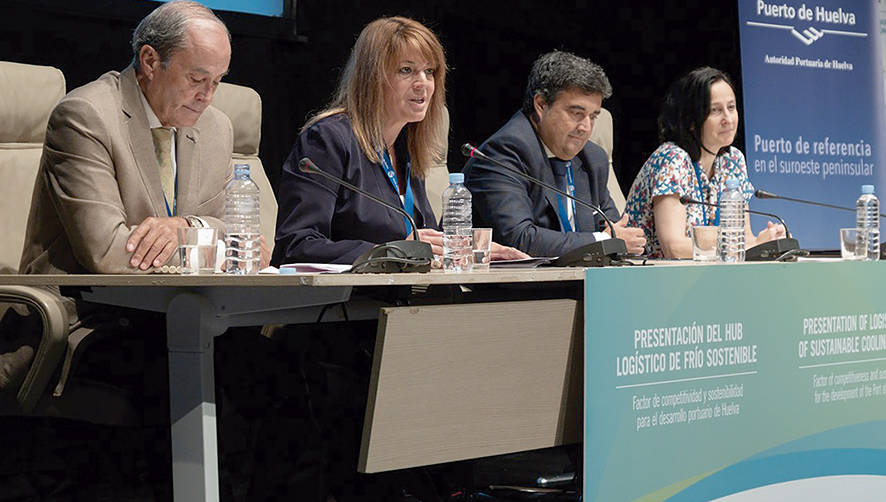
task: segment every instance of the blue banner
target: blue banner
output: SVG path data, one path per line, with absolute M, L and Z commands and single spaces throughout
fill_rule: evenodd
M 750 180 L 756 187 L 781 195 L 853 208 L 862 184 L 874 184 L 881 200 L 886 198 L 883 105 L 877 0 L 778 0 L 738 0 L 739 11 L 746 156 Z M 855 226 L 855 215 L 850 212 L 821 208 L 783 201 L 754 200 L 751 209 L 777 213 L 786 219 L 793 234 L 807 249 L 839 249 L 838 228 Z M 754 221 L 753 228 L 762 228 L 763 221 Z
M 239 12 L 269 16 L 274 16 L 278 17 L 283 15 L 284 5 L 284 0 L 200 0 L 200 3 L 211 9 L 215 10 Z M 165 2 L 170 0 L 156 0 L 161 2 Z

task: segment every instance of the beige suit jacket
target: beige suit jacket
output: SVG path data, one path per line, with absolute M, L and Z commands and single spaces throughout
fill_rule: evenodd
M 20 273 L 139 273 L 138 269 L 129 265 L 130 254 L 124 248 L 132 230 L 148 216 L 167 217 L 157 160 L 134 69 L 130 67 L 121 72 L 108 72 L 95 81 L 72 91 L 61 100 L 50 117 L 38 178 L 35 186 L 20 269 Z M 209 106 L 193 127 L 179 128 L 176 142 L 178 215 L 198 215 L 223 232 L 224 187 L 232 177 L 231 159 L 233 136 L 230 120 L 221 112 Z

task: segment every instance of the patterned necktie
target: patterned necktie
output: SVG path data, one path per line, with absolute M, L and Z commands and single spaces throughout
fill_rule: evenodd
M 175 205 L 175 176 L 173 168 L 171 155 L 172 137 L 172 129 L 160 127 L 151 129 L 151 133 L 153 138 L 155 152 L 160 169 L 160 174 L 161 182 L 168 210 L 172 212 Z
M 550 159 L 557 187 L 564 192 L 570 193 L 567 181 L 567 165 L 570 161 L 564 161 L 555 157 L 550 158 Z M 575 228 L 574 219 L 576 215 L 569 213 L 567 208 L 572 206 L 571 200 L 558 194 L 558 200 L 562 209 L 566 211 L 566 214 L 561 214 L 561 221 L 569 221 L 570 230 Z

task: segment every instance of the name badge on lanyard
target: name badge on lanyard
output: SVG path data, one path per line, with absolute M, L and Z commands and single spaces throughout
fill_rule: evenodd
M 572 225 L 569 220 L 570 213 L 575 220 L 576 215 L 575 203 L 574 199 L 568 199 L 568 203 L 570 204 L 571 213 L 567 212 L 563 196 L 558 193 L 558 213 L 564 232 L 570 232 L 574 230 Z M 573 197 L 575 193 L 575 187 L 572 166 L 572 160 L 565 163 L 566 173 L 567 193 Z
M 379 152 L 382 163 L 381 164 L 384 171 L 395 192 L 402 208 L 409 214 L 414 216 L 414 195 L 411 186 L 411 161 L 407 159 L 405 174 L 406 180 L 405 194 L 401 200 L 396 173 L 394 169 L 389 155 L 387 151 Z M 413 230 L 408 219 L 404 217 L 406 230 L 407 237 Z

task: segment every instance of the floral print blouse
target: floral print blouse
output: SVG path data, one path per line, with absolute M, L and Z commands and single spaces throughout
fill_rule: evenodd
M 725 191 L 726 180 L 733 176 L 741 181 L 742 190 L 747 202 L 753 196 L 754 188 L 748 180 L 747 169 L 744 156 L 737 148 L 731 147 L 724 153 L 716 157 L 711 179 L 708 179 L 703 170 L 692 160 L 687 152 L 672 142 L 665 142 L 656 149 L 643 165 L 630 190 L 626 203 L 629 225 L 643 229 L 647 240 L 646 251 L 649 258 L 662 258 L 662 250 L 656 235 L 653 211 L 653 198 L 659 196 L 673 194 L 711 203 L 718 203 L 721 192 Z M 707 225 L 717 225 L 719 217 L 717 208 L 695 204 L 686 204 L 687 220 L 686 236 L 690 226 Z

